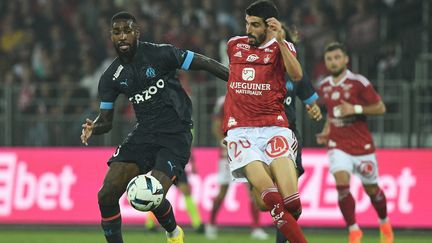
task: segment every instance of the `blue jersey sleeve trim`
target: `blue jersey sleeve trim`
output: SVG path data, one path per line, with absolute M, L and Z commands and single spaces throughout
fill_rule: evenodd
M 100 109 L 113 109 L 113 102 L 101 102 L 100 105 Z
M 192 61 L 194 56 L 194 52 L 192 52 L 188 50 L 186 56 L 186 57 L 181 67 L 181 69 L 186 70 L 188 70 Z
M 318 99 L 318 94 L 315 92 L 313 95 L 308 98 L 309 99 L 303 100 L 303 102 L 304 104 L 309 105 L 311 104 Z

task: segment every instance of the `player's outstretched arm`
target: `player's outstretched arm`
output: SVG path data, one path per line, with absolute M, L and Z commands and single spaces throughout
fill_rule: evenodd
M 209 72 L 221 79 L 225 81 L 228 81 L 229 73 L 229 71 L 227 67 L 213 59 L 195 52 L 195 54 L 190 67 L 191 70 L 204 70 Z
M 93 134 L 97 135 L 105 133 L 111 130 L 114 111 L 113 109 L 108 110 L 104 109 L 101 109 L 100 113 L 97 118 L 93 121 L 87 118 L 84 124 L 82 124 L 82 128 L 81 140 L 83 144 L 88 145 L 88 140 L 91 136 Z

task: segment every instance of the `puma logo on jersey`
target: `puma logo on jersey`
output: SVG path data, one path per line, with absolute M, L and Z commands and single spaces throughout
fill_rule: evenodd
M 122 65 L 119 65 L 116 71 L 113 76 L 112 80 L 114 80 L 118 78 L 121 72 L 124 68 Z
M 140 93 L 136 94 L 131 97 L 129 97 L 129 101 L 130 101 L 135 104 L 139 104 L 148 100 L 152 98 L 159 90 L 160 89 L 164 88 L 165 82 L 164 84 L 164 80 L 160 79 L 156 82 L 156 84 L 149 87 L 145 90 Z

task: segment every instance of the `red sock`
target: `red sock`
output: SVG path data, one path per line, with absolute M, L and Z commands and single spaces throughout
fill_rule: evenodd
M 341 186 L 337 186 L 338 196 L 338 204 L 346 223 L 348 226 L 352 225 L 356 223 L 355 214 L 355 202 L 353 197 L 349 189 L 349 185 L 339 185 Z
M 307 242 L 297 222 L 287 210 L 285 209 L 282 198 L 276 188 L 269 188 L 263 192 L 261 196 L 264 202 L 270 210 L 270 213 L 273 219 L 274 223 L 280 232 L 283 233 L 286 238 L 292 243 L 303 243 Z
M 387 217 L 387 213 L 386 198 L 384 192 L 379 188 L 378 188 L 374 195 L 370 196 L 371 202 L 377 213 L 380 219 L 384 219 Z
M 299 194 L 298 192 L 297 192 L 293 194 L 283 199 L 283 200 L 285 207 L 290 214 L 291 214 L 297 221 L 300 216 L 302 212 L 302 208 L 300 199 Z

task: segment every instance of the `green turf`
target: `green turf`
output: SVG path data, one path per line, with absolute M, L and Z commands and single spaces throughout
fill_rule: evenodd
M 14 229 L 10 230 L 0 230 L 0 242 L 3 243 L 103 243 L 105 242 L 101 232 L 97 230 L 83 230 L 79 231 L 75 229 L 69 230 L 54 230 L 40 229 L 42 230 L 32 229 L 28 230 L 22 229 Z M 274 242 L 273 236 L 268 240 L 264 241 L 254 240 L 250 239 L 248 231 L 240 230 L 237 232 L 230 230 L 230 232 L 224 233 L 221 232 L 217 240 L 207 240 L 203 235 L 190 232 L 186 232 L 185 243 L 200 243 L 204 242 L 225 243 L 267 243 Z M 314 243 L 347 243 L 346 236 L 343 231 L 305 230 L 309 242 Z M 136 230 L 126 230 L 124 234 L 125 243 L 150 243 L 167 242 L 163 232 L 151 233 L 140 232 Z M 402 232 L 396 232 L 396 238 L 395 243 L 421 243 L 432 242 L 432 236 L 430 233 Z M 378 233 L 371 231 L 366 231 L 364 238 L 363 243 L 379 243 Z M 268 232 L 273 230 L 267 230 Z

